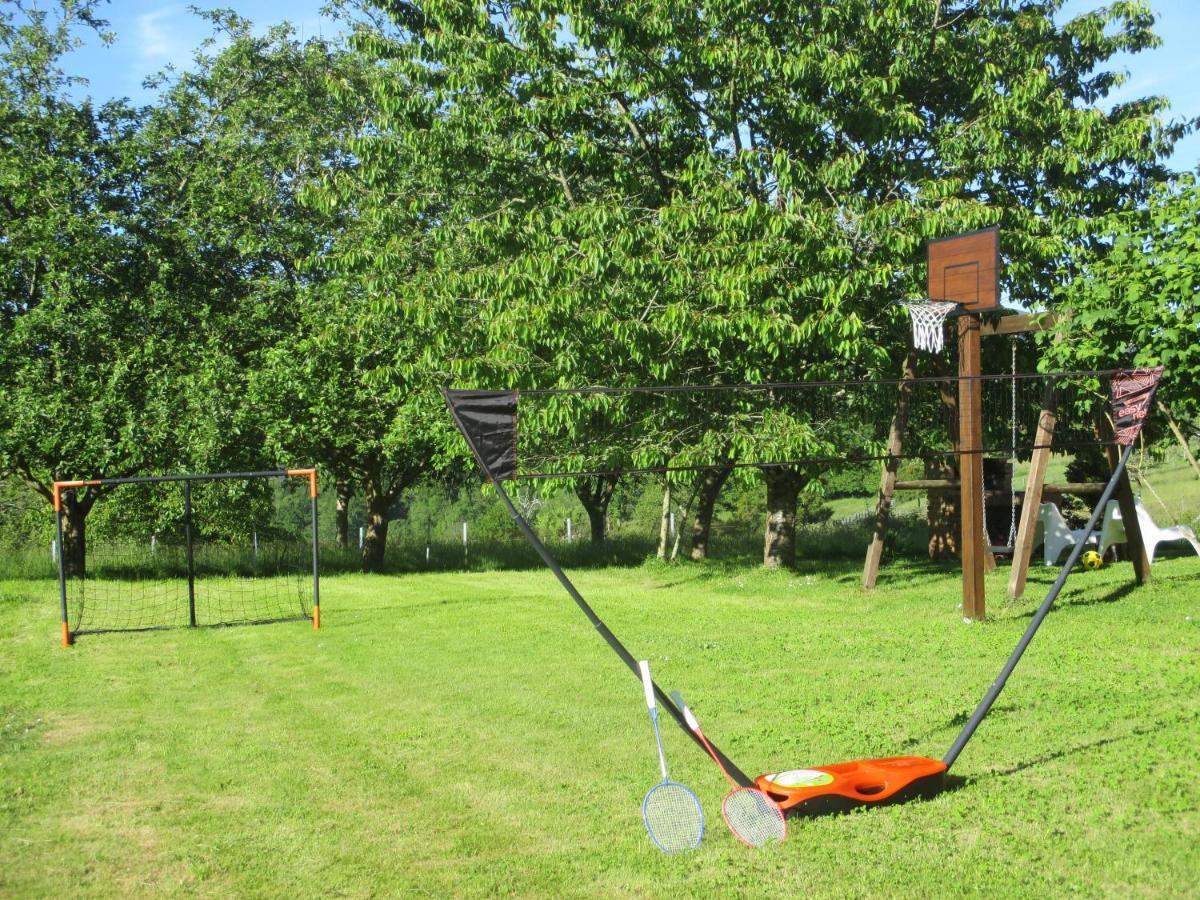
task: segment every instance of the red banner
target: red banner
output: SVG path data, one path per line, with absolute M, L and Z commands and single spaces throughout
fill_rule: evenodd
M 1113 375 L 1110 384 L 1111 406 L 1114 428 L 1114 437 L 1117 444 L 1127 446 L 1135 442 L 1149 413 L 1154 394 L 1163 373 L 1163 366 L 1119 371 Z

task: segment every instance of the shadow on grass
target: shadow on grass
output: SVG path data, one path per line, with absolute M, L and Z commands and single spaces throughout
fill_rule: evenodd
M 1171 721 L 1159 720 L 1132 728 L 1127 733 L 1098 738 L 1044 753 L 1003 769 L 999 769 L 976 776 L 968 780 L 982 782 L 994 778 L 1011 776 L 1023 771 L 1096 748 L 1112 745 L 1161 731 L 1165 728 L 1186 723 L 1194 722 L 1200 718 L 1200 713 L 1193 713 Z
M 375 618 L 381 613 L 390 616 L 428 609 L 460 606 L 501 605 L 511 602 L 527 600 L 525 596 L 510 595 L 499 597 L 476 597 L 464 599 L 445 599 L 414 603 L 398 603 L 389 605 L 363 606 L 355 606 L 343 608 L 322 604 L 323 611 L 323 622 L 344 622 L 367 617 Z
M 1130 580 L 1117 585 L 1107 592 L 1095 596 L 1059 598 L 1051 612 L 1115 603 L 1129 596 L 1142 587 L 1151 588 L 1157 584 L 1180 582 L 1194 580 L 1197 576 L 1193 573 L 1177 573 L 1169 575 L 1155 575 L 1145 586 L 1136 582 L 1131 573 Z M 1031 619 L 1036 613 L 1036 607 L 1013 616 L 1019 619 Z M 1090 593 L 1093 588 L 1082 588 Z
M 903 748 L 908 749 L 925 743 L 933 739 L 937 735 L 952 729 L 959 730 L 969 721 L 973 709 L 961 711 L 955 714 L 942 724 L 934 727 L 915 737 L 906 738 L 899 744 Z M 989 713 L 989 717 L 1002 717 L 1011 713 L 1015 708 L 1014 706 L 997 703 Z

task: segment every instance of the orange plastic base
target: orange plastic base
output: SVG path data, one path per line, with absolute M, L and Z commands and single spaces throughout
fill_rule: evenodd
M 757 787 L 766 793 L 787 813 L 815 815 L 847 811 L 860 806 L 901 802 L 919 796 L 931 796 L 942 789 L 947 766 L 943 761 L 922 757 L 894 757 L 890 758 L 861 760 L 758 776 L 755 782 Z
M 320 630 L 320 610 L 319 605 L 313 607 L 313 614 L 312 618 L 314 630 Z

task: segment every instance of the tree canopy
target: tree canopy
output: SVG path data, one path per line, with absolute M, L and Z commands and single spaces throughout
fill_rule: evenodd
M 524 387 L 785 381 L 897 375 L 907 346 L 907 320 L 896 302 L 924 294 L 923 246 L 929 239 L 998 223 L 1003 228 L 1004 288 L 1012 303 L 1065 311 L 1069 338 L 1047 350 L 1050 362 L 1165 362 L 1179 377 L 1163 393 L 1186 416 L 1195 416 L 1196 186 L 1169 173 L 1163 161 L 1192 123 L 1164 122 L 1164 97 L 1101 106 L 1123 79 L 1112 59 L 1157 45 L 1148 4 L 1123 1 L 1059 22 L 1060 0 L 847 0 L 834 4 L 555 0 L 341 4 L 345 37 L 302 40 L 286 25 L 260 33 L 233 12 L 205 13 L 214 35 L 185 72 L 157 79 L 158 99 L 143 109 L 73 100 L 63 62 L 79 23 L 104 32 L 91 0 L 62 0 L 56 11 L 0 14 L 0 389 L 0 472 L 45 487 L 56 478 L 315 462 L 370 506 L 364 568 L 379 567 L 392 507 L 404 487 L 467 461 L 437 395 L 442 383 Z M 759 428 L 735 405 L 713 405 L 689 424 L 690 445 L 665 440 L 692 411 L 664 405 L 633 450 L 596 423 L 645 419 L 644 410 L 549 403 L 545 421 L 575 441 L 580 468 L 679 463 L 701 457 L 749 463 L 836 451 L 844 430 L 811 428 L 812 409 L 780 402 Z M 776 466 L 734 474 L 767 482 L 766 562 L 788 564 L 797 497 L 818 475 L 810 469 Z M 614 479 L 575 483 L 600 536 Z M 695 484 L 701 518 L 709 514 L 727 472 Z

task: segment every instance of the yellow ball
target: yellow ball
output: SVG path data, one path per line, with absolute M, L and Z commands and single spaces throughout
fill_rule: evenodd
M 1104 560 L 1102 556 L 1094 550 L 1089 550 L 1084 553 L 1081 558 L 1081 563 L 1084 568 L 1091 570 L 1099 570 L 1104 564 Z

